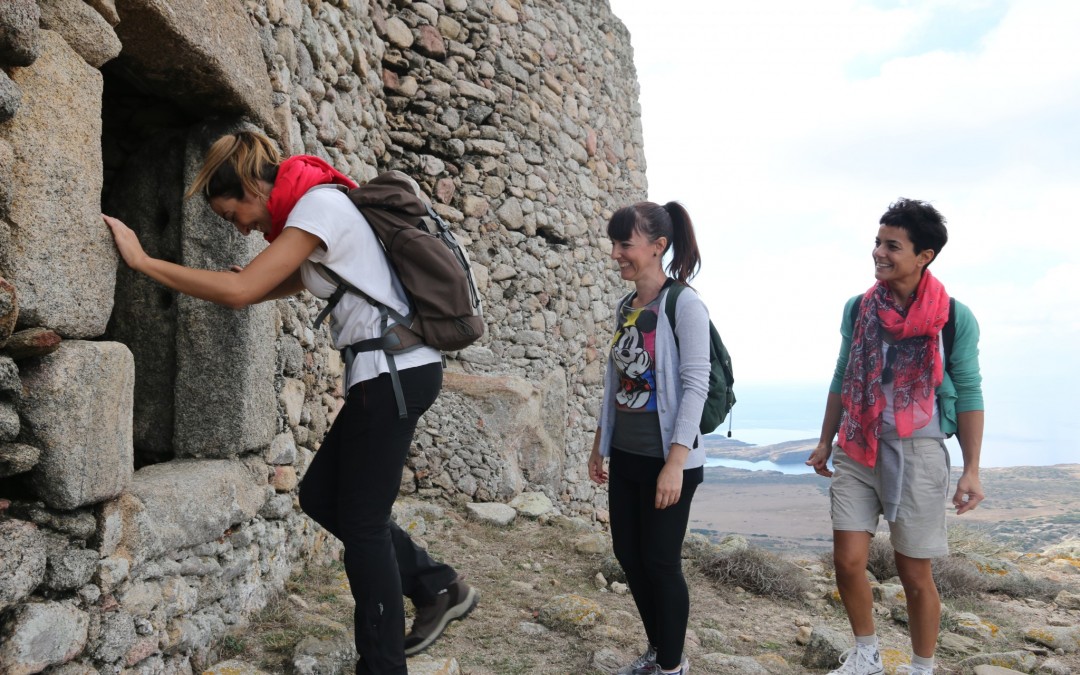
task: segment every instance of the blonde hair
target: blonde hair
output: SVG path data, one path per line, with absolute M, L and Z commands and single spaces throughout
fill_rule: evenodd
M 185 194 L 185 199 L 201 192 L 208 199 L 219 197 L 231 197 L 242 200 L 247 192 L 265 199 L 268 195 L 261 186 L 260 180 L 272 184 L 276 178 L 277 170 L 282 158 L 272 141 L 262 133 L 242 131 L 219 138 L 212 144 L 205 156 L 203 165 Z

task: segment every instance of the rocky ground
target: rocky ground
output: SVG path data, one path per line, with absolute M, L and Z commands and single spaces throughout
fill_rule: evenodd
M 480 605 L 467 619 L 455 623 L 425 654 L 410 660 L 410 672 L 506 675 L 533 673 L 607 673 L 636 656 L 645 642 L 634 607 L 610 555 L 610 540 L 601 525 L 556 515 L 539 495 L 538 503 L 520 500 L 516 509 L 498 504 L 454 506 L 417 502 L 399 503 L 397 520 L 424 541 L 434 556 L 451 562 L 481 593 Z M 695 673 L 820 673 L 848 644 L 848 628 L 833 585 L 828 559 L 779 558 L 734 536 L 717 543 L 692 535 L 683 551 L 692 604 L 686 650 Z M 1080 673 L 1080 541 L 1073 540 L 1035 554 L 1004 553 L 981 535 L 961 532 L 954 542 L 954 555 L 937 565 L 951 597 L 946 597 L 938 672 L 972 673 L 982 663 L 1030 673 Z M 351 672 L 351 601 L 341 565 L 297 570 L 281 598 L 254 617 L 250 625 L 220 643 L 216 657 L 232 660 L 206 672 L 330 673 Z M 882 581 L 875 580 L 876 614 L 889 674 L 908 659 L 902 589 L 889 576 L 886 554 L 871 561 Z

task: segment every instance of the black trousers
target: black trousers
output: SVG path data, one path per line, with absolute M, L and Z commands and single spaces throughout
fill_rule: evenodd
M 436 594 L 452 582 L 457 574 L 449 565 L 437 563 L 391 520 L 391 509 L 400 488 L 401 475 L 418 419 L 437 398 L 442 382 L 442 364 L 432 364 L 399 371 L 408 412 L 408 419 L 400 419 L 389 374 L 357 383 L 350 389 L 346 401 L 320 447 L 300 486 L 300 503 L 303 511 L 344 543 L 344 563 L 355 602 L 355 646 L 360 656 L 357 674 L 405 674 L 404 639 L 405 618 L 402 596 L 407 596 L 418 606 L 432 603 Z
M 682 545 L 688 523 L 692 498 L 704 475 L 701 467 L 684 471 L 682 491 L 678 503 L 661 510 L 655 508 L 656 482 L 665 460 L 628 453 L 612 448 L 609 464 L 609 504 L 611 533 L 615 555 L 626 574 L 629 587 L 642 620 L 648 640 L 657 650 L 657 662 L 663 668 L 677 668 L 681 662 L 689 613 L 689 593 L 682 570 Z

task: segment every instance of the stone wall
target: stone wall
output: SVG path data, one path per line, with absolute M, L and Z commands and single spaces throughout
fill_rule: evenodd
M 191 673 L 214 657 L 214 641 L 280 590 L 296 561 L 337 555 L 336 543 L 298 512 L 295 488 L 341 404 L 341 359 L 311 322 L 322 303 L 305 294 L 237 312 L 178 295 L 124 269 L 97 214 L 105 210 L 131 224 L 153 256 L 215 270 L 250 261 L 264 244 L 238 236 L 200 201 L 181 198 L 212 139 L 236 128 L 258 128 L 273 136 L 287 154 L 317 154 L 359 180 L 396 167 L 417 178 L 469 249 L 483 296 L 488 332 L 480 342 L 449 356 L 444 392 L 420 425 L 401 491 L 454 502 L 505 501 L 525 490 L 543 491 L 566 512 L 603 518 L 602 503 L 583 470 L 596 421 L 604 342 L 620 283 L 608 260 L 603 227 L 613 209 L 644 197 L 645 183 L 636 83 L 627 31 L 599 0 L 170 0 L 5 0 L 0 15 L 0 672 Z

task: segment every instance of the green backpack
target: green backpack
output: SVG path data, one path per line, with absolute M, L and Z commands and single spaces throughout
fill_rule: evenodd
M 710 371 L 708 392 L 699 428 L 702 435 L 709 434 L 722 424 L 736 401 L 732 386 L 734 381 L 731 358 L 714 325 L 710 319 Z M 680 293 L 687 287 L 683 284 L 675 282 L 670 285 L 666 301 L 665 312 L 674 332 L 676 322 L 675 317 L 677 299 Z M 731 419 L 729 418 L 729 428 L 727 436 L 731 438 Z M 676 347 L 678 347 L 678 336 L 675 332 Z

